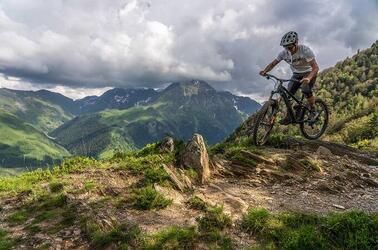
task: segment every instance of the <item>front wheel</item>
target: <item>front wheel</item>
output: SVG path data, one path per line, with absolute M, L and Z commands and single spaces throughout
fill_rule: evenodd
M 271 132 L 275 122 L 276 115 L 278 108 L 277 102 L 274 100 L 268 100 L 263 106 L 260 110 L 257 116 L 253 130 L 253 142 L 256 146 L 260 146 L 264 145 L 267 141 L 270 133 Z
M 300 129 L 303 136 L 308 139 L 312 140 L 317 139 L 324 133 L 327 127 L 328 123 L 329 113 L 328 108 L 326 104 L 323 100 L 319 99 L 315 99 L 315 107 L 318 114 L 315 120 L 311 120 L 310 117 L 310 111 L 306 109 L 302 112 L 301 116 L 301 120 L 303 120 L 303 121 L 300 125 Z

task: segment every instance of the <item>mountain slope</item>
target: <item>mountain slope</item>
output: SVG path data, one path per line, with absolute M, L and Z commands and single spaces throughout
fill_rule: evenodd
M 1 136 L 0 147 L 0 166 L 5 167 L 27 167 L 50 164 L 57 162 L 70 155 L 63 147 L 58 145 L 44 134 L 36 129 L 31 125 L 24 122 L 14 115 L 0 109 L 0 132 Z
M 106 154 L 110 151 L 141 147 L 147 144 L 162 139 L 167 133 L 182 139 L 188 139 L 193 133 L 197 132 L 204 135 L 208 143 L 212 144 L 220 141 L 239 125 L 247 115 L 236 108 L 236 97 L 230 94 L 219 93 L 207 83 L 202 81 L 191 81 L 189 82 L 173 83 L 164 90 L 160 92 L 150 101 L 143 105 L 122 110 L 112 110 L 79 116 L 51 133 L 63 145 L 69 149 L 71 153 L 96 156 Z M 250 100 L 251 106 L 259 105 Z
M 158 92 L 152 89 L 129 89 L 115 88 L 107 91 L 99 97 L 95 96 L 83 98 L 84 99 L 75 100 L 75 105 L 79 106 L 78 113 L 91 113 L 101 111 L 108 109 L 126 109 L 135 106 L 143 104 L 148 102 L 156 96 Z
M 371 47 L 358 53 L 351 58 L 348 58 L 343 61 L 339 62 L 334 66 L 323 71 L 319 74 L 318 82 L 321 84 L 317 95 L 324 99 L 332 109 L 330 123 L 330 127 L 326 139 L 370 150 L 378 150 L 378 118 L 378 40 Z
M 73 108 L 71 99 L 67 98 L 60 94 L 50 92 L 45 90 L 41 91 L 24 91 L 1 88 L 0 91 L 0 108 L 16 116 L 20 119 L 32 125 L 36 128 L 46 133 L 51 131 L 74 117 L 74 115 L 70 112 Z

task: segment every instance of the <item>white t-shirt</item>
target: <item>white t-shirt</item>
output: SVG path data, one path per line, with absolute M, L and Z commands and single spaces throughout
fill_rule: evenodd
M 298 49 L 296 53 L 292 55 L 291 54 L 288 50 L 284 50 L 280 52 L 276 59 L 279 61 L 284 60 L 290 65 L 291 70 L 295 73 L 302 73 L 309 72 L 313 69 L 312 68 L 309 62 L 316 57 L 310 48 L 304 45 L 298 45 Z

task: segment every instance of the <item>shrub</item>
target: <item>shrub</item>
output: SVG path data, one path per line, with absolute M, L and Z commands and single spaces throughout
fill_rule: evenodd
M 134 190 L 132 195 L 131 198 L 131 203 L 134 208 L 142 210 L 159 209 L 165 208 L 166 207 L 172 203 L 172 200 L 167 199 L 165 198 L 153 188 L 151 187 L 144 187 L 146 188 L 142 188 Z
M 196 219 L 198 223 L 198 228 L 200 232 L 207 232 L 221 230 L 231 226 L 232 222 L 230 216 L 226 214 L 224 214 L 223 210 L 223 206 L 215 206 L 213 207 L 208 207 L 204 216 L 200 217 Z
M 262 208 L 251 208 L 249 209 L 248 209 L 247 213 L 243 215 L 242 219 L 242 223 L 241 225 L 243 230 L 251 234 L 255 234 L 259 233 L 265 229 L 268 219 L 270 215 L 268 211 L 266 209 Z
M 201 210 L 202 211 L 207 211 L 209 204 L 208 204 L 200 198 L 197 196 L 193 196 L 189 199 L 188 203 L 189 207 L 193 209 Z
M 126 249 L 130 246 L 136 246 L 140 244 L 142 240 L 142 233 L 141 229 L 137 226 L 123 223 L 117 226 L 111 230 L 107 232 L 103 232 L 96 227 L 92 228 L 93 232 L 90 232 L 90 237 L 91 241 L 94 246 L 102 249 L 108 246 L 113 243 L 121 247 L 121 249 Z
M 49 188 L 52 193 L 56 193 L 62 191 L 64 187 L 65 186 L 61 183 L 53 182 L 49 184 Z

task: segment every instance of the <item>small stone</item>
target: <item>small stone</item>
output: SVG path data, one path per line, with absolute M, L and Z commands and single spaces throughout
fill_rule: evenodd
M 333 207 L 343 210 L 345 210 L 345 207 L 340 205 L 334 204 L 332 204 Z
M 77 236 L 81 234 L 81 230 L 79 229 L 75 229 L 74 231 L 74 235 Z
M 332 150 L 330 150 L 327 148 L 323 146 L 319 146 L 319 147 L 316 152 L 317 154 L 322 155 L 331 156 L 333 155 L 331 151 Z

